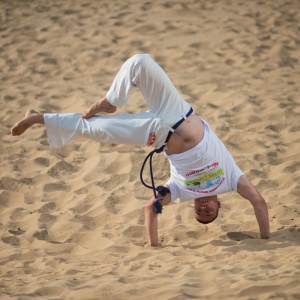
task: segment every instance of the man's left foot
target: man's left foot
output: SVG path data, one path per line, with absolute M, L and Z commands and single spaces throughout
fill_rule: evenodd
M 22 119 L 14 125 L 11 129 L 11 135 L 14 136 L 18 136 L 22 134 L 29 128 L 34 124 L 37 123 L 43 124 L 44 123 L 43 119 L 43 115 L 35 111 L 35 110 L 30 109 L 28 110 L 27 110 L 25 115 L 23 119 Z

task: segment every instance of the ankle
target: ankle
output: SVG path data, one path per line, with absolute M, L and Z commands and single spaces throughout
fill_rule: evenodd
M 36 119 L 36 123 L 40 124 L 44 124 L 44 114 L 38 114 Z

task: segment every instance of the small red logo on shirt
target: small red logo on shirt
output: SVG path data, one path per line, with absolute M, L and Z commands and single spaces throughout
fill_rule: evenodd
M 151 134 L 150 132 L 148 139 L 147 146 L 149 146 L 153 145 L 156 139 L 156 135 L 153 131 Z

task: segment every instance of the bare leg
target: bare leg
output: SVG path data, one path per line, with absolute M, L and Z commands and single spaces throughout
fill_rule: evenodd
M 44 124 L 44 118 L 43 114 L 39 113 L 34 110 L 30 109 L 28 109 L 23 119 L 22 119 L 14 125 L 11 129 L 11 135 L 14 136 L 18 136 L 22 134 L 29 128 L 33 125 L 36 124 Z

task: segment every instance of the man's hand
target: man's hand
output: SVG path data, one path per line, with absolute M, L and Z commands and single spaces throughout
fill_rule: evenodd
M 156 245 L 152 244 L 154 245 L 150 245 L 150 244 L 148 241 L 147 243 L 145 243 L 144 247 L 146 248 L 155 247 L 159 247 L 162 245 L 160 243 Z

